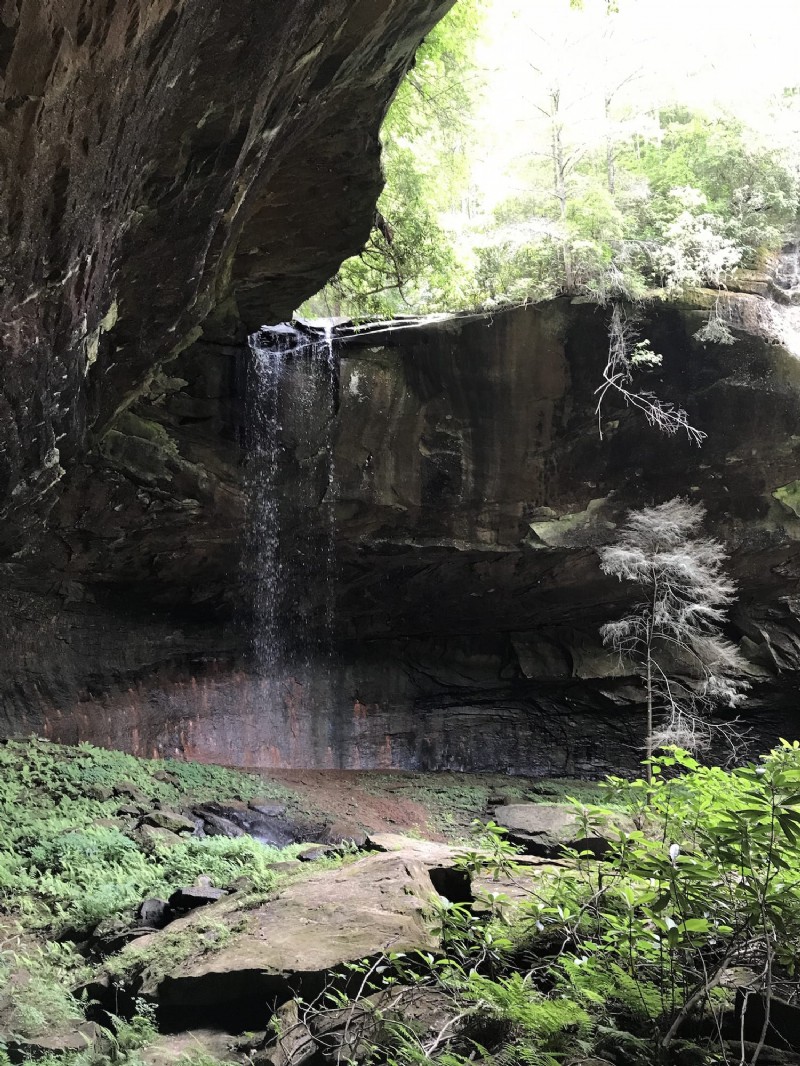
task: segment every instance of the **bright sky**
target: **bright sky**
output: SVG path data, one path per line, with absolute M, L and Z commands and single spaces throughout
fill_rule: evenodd
M 478 60 L 487 77 L 485 103 L 478 117 L 478 129 L 493 131 L 483 147 L 484 163 L 477 168 L 477 181 L 494 201 L 509 191 L 503 176 L 520 143 L 531 143 L 537 106 L 547 85 L 558 82 L 563 94 L 561 104 L 575 138 L 602 137 L 602 85 L 630 80 L 616 93 L 614 107 L 618 114 L 679 100 L 699 109 L 714 111 L 715 104 L 737 114 L 758 128 L 766 140 L 784 141 L 798 131 L 775 127 L 775 115 L 769 116 L 769 99 L 788 86 L 800 86 L 800 0 L 627 0 L 618 0 L 619 14 L 606 15 L 605 0 L 584 0 L 583 10 L 570 9 L 569 0 L 489 0 L 488 36 L 480 46 Z
M 798 38 L 800 34 L 800 2 L 796 0 L 760 0 L 756 3 L 741 0 L 621 0 L 619 18 L 639 24 L 643 35 L 650 35 L 660 69 L 674 67 L 674 89 L 698 101 L 707 96 L 744 105 L 754 97 L 765 97 L 790 85 L 800 83 L 800 63 L 798 59 Z

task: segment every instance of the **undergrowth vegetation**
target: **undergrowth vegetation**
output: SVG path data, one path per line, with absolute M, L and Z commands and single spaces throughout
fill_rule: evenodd
M 480 921 L 465 905 L 442 902 L 434 909 L 443 934 L 447 957 L 390 955 L 384 960 L 389 982 L 434 991 L 449 1003 L 449 1021 L 439 1033 L 425 1038 L 387 1013 L 371 1061 L 405 1066 L 464 1066 L 475 1059 L 498 1066 L 514 1062 L 550 1066 L 596 1058 L 622 1066 L 650 1066 L 654 1063 L 756 1063 L 765 1042 L 782 1044 L 770 1019 L 776 995 L 791 1000 L 800 992 L 796 961 L 800 953 L 800 745 L 785 743 L 755 764 L 728 771 L 702 765 L 677 748 L 654 760 L 652 782 L 609 779 L 606 788 L 614 807 L 576 805 L 586 823 L 604 826 L 610 844 L 604 858 L 575 853 L 567 867 L 534 874 L 517 869 L 524 897 L 513 905 L 495 892 L 486 898 L 491 921 Z M 515 855 L 498 826 L 484 827 L 479 849 L 464 854 L 464 864 L 472 870 L 477 863 L 506 877 Z M 608 829 L 620 804 L 629 813 L 631 830 Z
M 302 845 L 279 850 L 262 845 L 250 837 L 141 836 L 136 832 L 137 812 L 174 806 L 185 809 L 208 800 L 248 800 L 258 796 L 293 804 L 298 798 L 289 790 L 245 774 L 202 764 L 144 760 L 86 745 L 66 747 L 34 739 L 0 744 L 0 993 L 0 1066 L 8 1062 L 3 1046 L 80 1026 L 86 1005 L 71 993 L 91 976 L 91 968 L 75 944 L 96 928 L 113 927 L 121 916 L 131 917 L 136 904 L 148 897 L 167 897 L 179 887 L 193 884 L 201 874 L 223 889 L 244 876 L 255 894 L 269 892 L 279 881 L 270 864 L 293 857 Z M 106 1055 L 90 1049 L 69 1052 L 65 1058 L 38 1054 L 40 1064 L 71 1062 L 75 1066 L 103 1060 L 135 1063 L 137 1050 L 157 1034 L 144 1012 L 129 1020 L 118 1019 Z
M 477 1060 L 486 1066 L 567 1066 L 598 1059 L 613 1066 L 702 1066 L 725 1062 L 755 1066 L 765 1045 L 780 1043 L 781 1020 L 772 1016 L 773 1005 L 800 997 L 800 743 L 784 743 L 756 763 L 730 770 L 705 766 L 677 747 L 653 760 L 651 780 L 610 779 L 574 798 L 580 837 L 606 839 L 606 852 L 567 852 L 557 863 L 526 865 L 496 823 L 481 824 L 473 845 L 460 850 L 457 863 L 480 887 L 479 906 L 432 897 L 428 917 L 442 944 L 438 952 L 394 952 L 347 966 L 329 976 L 325 997 L 297 1005 L 301 1024 L 344 1016 L 347 1038 L 335 1061 L 353 1060 L 363 1066 L 464 1066 Z M 277 882 L 269 862 L 285 855 L 247 838 L 184 839 L 168 847 L 106 823 L 131 794 L 184 806 L 192 798 L 264 794 L 263 782 L 214 768 L 142 762 L 116 753 L 27 742 L 0 746 L 3 823 L 0 928 L 0 1019 L 8 1049 L 81 1025 L 89 1002 L 72 993 L 92 978 L 91 956 L 81 953 L 76 930 L 121 914 L 146 895 L 168 892 L 203 873 L 223 887 L 244 874 L 261 900 Z M 169 976 L 186 958 L 225 947 L 250 917 L 222 909 L 188 929 L 177 927 L 104 959 L 103 969 L 135 994 L 135 977 L 143 968 Z M 158 1036 L 151 1007 L 143 1003 L 116 1020 L 102 1047 L 69 1050 L 58 1060 L 65 1066 L 136 1065 Z M 431 995 L 436 1003 L 434 1028 L 420 1024 L 416 996 L 430 1008 Z M 50 1066 L 49 1054 L 39 1048 L 37 1061 Z M 8 1061 L 0 1039 L 0 1066 Z
M 428 814 L 427 828 L 443 835 L 451 842 L 465 842 L 472 837 L 474 819 L 499 801 L 505 803 L 539 802 L 546 803 L 562 802 L 568 796 L 586 803 L 597 803 L 605 797 L 602 786 L 595 782 L 570 778 L 550 778 L 535 780 L 524 778 L 511 778 L 505 775 L 468 773 L 464 772 L 426 774 L 394 772 L 390 773 L 372 773 L 365 777 L 361 786 L 365 792 L 381 796 L 389 794 L 420 804 Z
M 7 743 L 0 747 L 0 823 L 5 827 L 0 843 L 0 914 L 17 920 L 25 930 L 62 931 L 67 928 L 83 929 L 127 910 L 147 896 L 166 895 L 200 875 L 208 876 L 221 888 L 245 874 L 256 889 L 268 889 L 276 880 L 268 865 L 286 857 L 287 852 L 264 846 L 249 837 L 188 837 L 177 842 L 134 837 L 119 816 L 137 794 L 144 804 L 184 805 L 210 800 L 249 799 L 266 793 L 264 782 L 249 775 L 201 764 L 140 760 L 125 754 L 82 745 L 73 749 L 33 740 Z M 272 798 L 292 798 L 290 791 L 273 784 L 270 788 Z

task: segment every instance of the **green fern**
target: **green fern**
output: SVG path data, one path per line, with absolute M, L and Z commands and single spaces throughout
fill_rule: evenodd
M 514 1030 L 543 1048 L 560 1042 L 561 1037 L 568 1034 L 572 1039 L 589 1037 L 593 1024 L 588 1012 L 571 998 L 548 998 L 534 988 L 528 974 L 513 973 L 508 976 L 495 980 L 473 973 L 469 981 L 468 997 L 477 1002 L 498 1019 L 508 1022 Z

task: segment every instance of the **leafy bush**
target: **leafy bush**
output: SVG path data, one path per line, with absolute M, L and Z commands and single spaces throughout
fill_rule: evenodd
M 711 1020 L 706 1036 L 689 1051 L 693 1063 L 730 1061 L 721 1046 L 722 1013 L 732 1010 L 734 991 L 744 966 L 754 986 L 792 998 L 800 992 L 796 958 L 800 957 L 800 743 L 784 743 L 757 763 L 732 770 L 703 766 L 678 748 L 653 761 L 653 783 L 610 778 L 605 788 L 613 806 L 580 807 L 582 817 L 610 838 L 610 849 L 602 861 L 576 853 L 566 868 L 541 869 L 527 896 L 502 919 L 503 898 L 491 900 L 488 925 L 462 906 L 439 902 L 431 907 L 442 934 L 446 957 L 389 955 L 380 969 L 404 985 L 436 988 L 452 1002 L 451 1022 L 425 1046 L 404 1028 L 397 1027 L 392 1062 L 400 1066 L 462 1066 L 476 1057 L 495 1066 L 516 1062 L 547 1066 L 596 1056 L 634 1066 L 686 1061 L 686 1032 L 700 1032 L 703 1019 Z M 490 823 L 463 857 L 464 869 L 507 870 L 512 859 L 500 828 Z M 376 1049 L 374 1061 L 385 1061 L 386 1047 Z M 619 820 L 619 805 L 629 814 L 628 823 Z M 736 1061 L 748 1062 L 743 1048 Z
M 616 104 L 608 85 L 608 67 L 593 65 L 610 43 L 601 36 L 587 57 L 581 17 L 565 20 L 553 7 L 538 23 L 553 22 L 552 41 L 541 25 L 531 26 L 531 60 L 518 88 L 530 111 L 530 121 L 516 120 L 517 149 L 497 161 L 511 195 L 497 203 L 484 158 L 492 139 L 475 119 L 489 102 L 482 98 L 486 75 L 480 67 L 482 37 L 492 38 L 492 18 L 479 0 L 461 0 L 424 43 L 387 116 L 383 131 L 386 184 L 373 231 L 362 253 L 346 262 L 330 285 L 303 309 L 306 314 L 366 316 L 499 307 L 568 293 L 586 295 L 602 302 L 616 298 L 638 301 L 657 288 L 678 291 L 699 286 L 726 286 L 739 266 L 757 267 L 792 234 L 797 221 L 800 190 L 796 157 L 762 141 L 761 133 L 725 110 L 704 112 L 677 105 L 646 113 L 625 92 Z M 632 68 L 618 86 L 654 73 Z M 729 342 L 718 329 L 700 338 L 706 343 Z M 525 17 L 519 16 L 518 33 L 526 33 Z

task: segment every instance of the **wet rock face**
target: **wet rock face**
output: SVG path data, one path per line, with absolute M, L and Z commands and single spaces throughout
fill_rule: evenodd
M 324 0 L 251 0 L 229 5 L 210 0 L 8 0 L 0 14 L 3 182 L 0 197 L 0 255 L 3 385 L 0 401 L 0 539 L 9 549 L 19 549 L 80 470 L 90 445 L 152 380 L 160 362 L 192 339 L 210 312 L 234 293 L 248 326 L 290 314 L 367 236 L 380 183 L 378 128 L 388 101 L 424 32 L 451 6 L 449 0 Z M 111 439 L 104 446 L 118 456 L 121 441 Z M 142 460 L 141 450 L 125 457 L 134 465 Z
M 253 579 L 240 560 L 246 516 L 248 331 L 289 314 L 367 235 L 380 182 L 377 132 L 385 106 L 420 38 L 449 5 L 448 0 L 244 0 L 234 5 L 208 0 L 11 0 L 0 11 L 4 179 L 0 193 L 0 262 L 3 376 L 0 405 L 0 732 L 92 740 L 145 754 L 190 755 L 234 764 L 503 769 L 581 774 L 611 770 L 636 759 L 635 691 L 598 644 L 596 627 L 623 606 L 623 589 L 599 575 L 595 554 L 627 507 L 685 492 L 708 505 L 712 528 L 729 542 L 742 597 L 732 629 L 754 664 L 756 702 L 779 708 L 780 687 L 800 665 L 797 597 L 799 362 L 762 337 L 757 290 L 736 302 L 737 345 L 707 351 L 692 341 L 707 306 L 654 310 L 645 331 L 666 362 L 653 381 L 657 391 L 685 405 L 710 438 L 701 450 L 660 438 L 627 409 L 608 408 L 598 439 L 594 392 L 608 345 L 603 311 L 566 302 L 373 338 L 343 351 L 336 425 L 310 411 L 303 447 L 291 443 L 278 474 L 284 552 L 291 554 L 316 520 L 327 436 L 335 433 L 338 568 L 334 655 L 319 662 L 293 663 L 271 683 L 254 671 L 247 628 Z M 765 735 L 795 732 L 777 713 L 759 718 Z M 296 582 L 298 603 L 314 602 L 314 568 Z
M 462 320 L 370 339 L 342 350 L 335 438 L 338 567 L 334 654 L 317 662 L 289 664 L 278 680 L 258 676 L 250 656 L 246 609 L 252 580 L 239 558 L 245 514 L 242 419 L 246 350 L 223 341 L 201 341 L 168 365 L 158 385 L 114 422 L 115 431 L 52 513 L 49 535 L 38 542 L 39 567 L 16 564 L 3 698 L 6 729 L 123 747 L 145 754 L 184 755 L 240 765 L 505 769 L 518 772 L 592 775 L 636 764 L 641 726 L 639 691 L 599 643 L 598 626 L 624 609 L 626 589 L 599 572 L 595 549 L 610 538 L 627 508 L 685 493 L 707 504 L 710 529 L 727 542 L 742 594 L 730 627 L 753 664 L 753 721 L 764 743 L 794 732 L 792 680 L 800 662 L 800 626 L 796 618 L 798 514 L 793 508 L 800 415 L 800 363 L 790 353 L 744 331 L 731 348 L 703 349 L 692 340 L 701 313 L 674 307 L 654 312 L 641 328 L 665 361 L 652 386 L 664 397 L 687 405 L 692 420 L 710 434 L 702 449 L 657 435 L 632 410 L 609 405 L 598 436 L 595 390 L 607 345 L 604 311 L 564 301 L 475 321 Z M 308 435 L 284 454 L 278 479 L 285 513 L 282 535 L 286 552 L 314 519 L 315 497 L 297 486 L 332 427 L 315 423 L 313 410 Z

